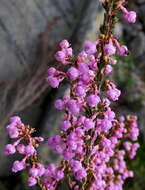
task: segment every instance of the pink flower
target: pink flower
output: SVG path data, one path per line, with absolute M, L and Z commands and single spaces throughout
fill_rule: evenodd
M 79 57 L 86 59 L 88 55 L 87 54 L 85 51 L 82 51 L 78 54 L 78 58 Z
M 91 119 L 87 118 L 86 120 L 85 118 L 84 125 L 85 130 L 89 130 L 93 128 L 94 128 L 95 124 Z
M 51 76 L 55 75 L 56 71 L 57 70 L 53 67 L 50 67 L 47 72 L 48 75 Z
M 113 56 L 116 52 L 116 50 L 115 45 L 114 47 L 112 43 L 109 43 L 105 45 L 104 48 L 105 53 L 111 56 L 112 54 Z
M 101 127 L 101 131 L 108 132 L 112 127 L 112 122 L 110 120 L 106 119 L 98 119 L 97 121 L 97 125 Z
M 61 154 L 63 153 L 63 146 L 61 145 L 55 145 L 54 150 L 56 153 Z
M 31 186 L 29 187 L 34 186 L 37 184 L 37 180 L 33 177 L 29 177 L 28 180 L 28 186 Z
M 72 48 L 68 48 L 64 50 L 67 57 L 71 57 L 73 55 L 73 51 Z M 63 64 L 68 64 L 70 62 L 66 62 Z
M 38 176 L 38 173 L 40 171 L 36 168 L 30 168 L 29 172 L 29 176 L 34 177 L 34 178 Z
M 127 46 L 123 45 L 119 47 L 121 48 L 118 49 L 118 54 L 121 56 L 127 56 L 128 54 L 128 50 Z
M 63 120 L 61 124 L 61 128 L 63 131 L 67 131 L 71 126 L 71 123 L 69 121 L 65 120 L 64 121 Z
M 44 140 L 44 138 L 42 137 L 35 137 L 35 140 L 39 142 L 43 142 Z
M 62 170 L 58 170 L 60 171 L 57 171 L 55 175 L 55 179 L 58 181 L 64 178 L 64 172 Z
M 105 70 L 104 68 L 104 73 L 107 74 L 111 73 L 113 69 L 111 65 L 106 65 Z
M 87 54 L 93 54 L 97 52 L 96 44 L 93 42 L 86 42 L 84 46 L 84 49 Z
M 36 152 L 35 148 L 31 145 L 27 145 L 25 148 L 25 153 L 27 156 L 31 156 Z
M 67 106 L 68 110 L 72 113 L 70 114 L 75 114 L 79 113 L 80 109 L 79 106 L 75 100 L 72 99 L 67 102 Z
M 91 95 L 87 97 L 87 104 L 91 107 L 96 107 L 100 101 L 100 97 L 96 95 Z
M 68 77 L 72 80 L 76 80 L 79 76 L 79 71 L 74 67 L 72 67 L 68 69 L 67 73 Z
M 68 41 L 66 40 L 62 40 L 59 45 L 60 45 L 61 48 L 67 49 L 70 45 Z
M 106 92 L 106 93 L 108 97 L 109 98 L 114 101 L 118 100 L 119 96 L 121 95 L 121 91 L 116 88 L 114 88 L 109 90 Z
M 25 162 L 16 160 L 13 164 L 12 171 L 16 173 L 17 172 L 22 170 L 25 169 L 26 165 L 26 163 Z
M 87 175 L 87 173 L 85 169 L 83 168 L 79 170 L 75 173 L 75 178 L 78 180 L 80 180 L 86 177 Z
M 82 73 L 80 77 L 80 80 L 86 85 L 87 83 L 88 85 L 91 80 L 90 75 L 89 73 Z
M 75 88 L 75 92 L 76 96 L 82 97 L 80 96 L 84 97 L 86 94 L 85 88 L 83 86 L 79 85 Z
M 55 77 L 50 76 L 46 78 L 47 81 L 49 85 L 53 88 L 58 88 L 59 84 L 59 80 Z
M 14 116 L 9 119 L 10 123 L 21 124 L 21 120 L 19 116 Z
M 111 121 L 113 121 L 115 117 L 115 113 L 112 111 L 110 110 L 112 109 L 108 109 L 104 114 L 105 118 Z
M 25 146 L 23 144 L 19 144 L 17 147 L 17 151 L 21 154 L 25 154 Z
M 68 161 L 72 159 L 75 154 L 71 151 L 67 149 L 65 151 L 64 149 L 63 155 L 65 160 L 69 160 Z
M 46 170 L 45 169 L 44 165 L 40 163 L 37 163 L 38 175 L 39 176 L 43 176 Z
M 11 155 L 15 153 L 16 151 L 15 146 L 14 146 L 11 144 L 7 144 L 5 147 L 4 153 L 7 155 Z
M 12 138 L 18 138 L 19 134 L 18 129 L 11 124 L 12 125 L 8 125 L 7 127 L 7 131 L 10 137 L 10 138 L 14 139 Z
M 78 171 L 78 170 L 82 169 L 82 165 L 80 161 L 74 160 L 72 160 L 71 163 L 71 167 L 72 167 L 74 172 Z
M 132 144 L 129 142 L 124 142 L 123 144 L 126 150 L 129 151 L 131 150 Z
M 55 136 L 48 139 L 48 146 L 55 147 L 56 147 L 56 145 L 60 144 L 62 140 L 60 136 L 58 135 Z
M 63 61 L 64 63 L 66 59 L 66 55 L 64 51 L 58 51 L 55 55 L 55 59 L 58 61 L 63 63 Z
M 135 23 L 136 21 L 136 12 L 132 11 L 130 11 L 124 16 L 126 17 L 124 17 L 127 22 L 130 23 Z
M 78 64 L 78 70 L 82 73 L 88 73 L 89 72 L 89 68 L 87 64 L 82 62 Z
M 64 108 L 64 104 L 63 100 L 59 99 L 57 101 L 56 99 L 54 106 L 55 104 L 55 108 L 59 110 L 63 110 Z

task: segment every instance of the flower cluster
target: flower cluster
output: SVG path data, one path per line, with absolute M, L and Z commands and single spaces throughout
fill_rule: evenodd
M 79 185 L 78 181 L 85 180 L 87 184 L 91 184 L 90 189 L 93 190 L 101 189 L 103 190 L 107 188 L 107 190 L 121 189 L 125 179 L 133 176 L 133 172 L 127 169 L 125 160 L 127 157 L 132 158 L 134 157 L 139 146 L 139 143 L 134 143 L 131 141 L 136 141 L 139 133 L 137 126 L 136 117 L 130 116 L 126 118 L 124 116 L 117 118 L 115 113 L 110 108 L 111 101 L 117 101 L 121 93 L 113 82 L 109 80 L 105 80 L 101 87 L 98 85 L 96 76 L 99 71 L 99 66 L 101 58 L 101 55 L 97 48 L 103 40 L 102 37 L 95 42 L 88 42 L 85 44 L 82 52 L 78 54 L 75 62 L 71 62 L 71 57 L 66 72 L 57 71 L 57 73 L 61 73 L 66 79 L 70 81 L 71 88 L 70 92 L 70 96 L 65 96 L 61 99 L 56 100 L 54 104 L 56 109 L 61 110 L 65 110 L 65 115 L 60 127 L 61 131 L 60 135 L 53 137 L 48 140 L 48 145 L 52 147 L 55 152 L 62 155 L 65 162 L 64 166 L 64 170 L 69 171 L 70 179 L 75 179 L 72 183 L 72 188 L 77 189 L 82 189 Z M 126 56 L 128 51 L 126 46 L 121 46 L 117 40 L 118 39 L 110 38 L 108 43 L 105 44 L 104 49 L 105 55 L 107 58 L 107 63 L 101 72 L 103 76 L 108 75 L 112 70 L 112 64 L 116 63 L 113 57 L 109 57 L 116 53 L 123 56 Z M 52 67 L 48 69 L 48 73 L 53 69 Z M 66 43 L 66 39 L 60 43 Z
M 21 120 L 18 116 L 13 116 L 15 117 L 11 117 L 8 126 L 6 127 L 8 134 L 11 139 L 16 140 L 11 144 L 7 144 L 5 147 L 4 153 L 7 155 L 12 155 L 18 152 L 22 157 L 21 161 L 18 160 L 14 161 L 12 168 L 12 172 L 16 173 L 25 169 L 29 169 L 28 176 L 29 174 L 28 183 L 29 186 L 33 186 L 39 183 L 43 184 L 43 186 L 47 187 L 52 190 L 54 189 L 54 184 L 64 177 L 64 175 L 63 170 L 61 170 L 59 165 L 56 165 L 50 164 L 47 169 L 42 163 L 41 164 L 38 160 L 37 148 L 38 148 L 40 142 L 42 142 L 45 140 L 41 137 L 33 137 L 31 136 L 34 131 L 34 129 L 29 126 L 23 124 Z M 60 142 L 59 136 L 55 138 L 54 139 L 54 140 L 56 144 Z
M 136 13 L 135 11 L 129 11 L 122 5 L 119 6 L 120 10 L 124 13 L 124 18 L 126 22 L 131 23 L 135 23 L 136 21 L 136 16 L 137 18 Z
M 48 145 L 58 154 L 62 155 L 62 161 L 58 164 L 51 164 L 46 168 L 38 161 L 36 148 L 38 147 L 38 142 L 43 141 L 42 137 L 30 137 L 33 130 L 29 126 L 25 126 L 17 116 L 10 119 L 10 123 L 7 128 L 10 138 L 17 140 L 12 144 L 6 145 L 5 154 L 13 154 L 17 151 L 25 157 L 20 161 L 15 161 L 13 165 L 12 171 L 16 172 L 29 167 L 29 174 L 28 183 L 30 187 L 37 183 L 49 190 L 56 189 L 59 181 L 65 178 L 71 189 L 78 190 L 122 190 L 125 179 L 129 177 L 133 177 L 133 172 L 128 169 L 126 162 L 126 158 L 131 159 L 135 157 L 139 144 L 136 142 L 139 132 L 137 125 L 137 119 L 135 116 L 119 117 L 111 108 L 111 101 L 117 101 L 121 95 L 121 91 L 117 88 L 113 81 L 105 78 L 112 72 L 114 66 L 117 62 L 113 55 L 128 56 L 128 49 L 125 45 L 121 45 L 119 41 L 111 33 L 108 37 L 104 31 L 95 42 L 86 42 L 82 51 L 77 56 L 73 55 L 73 51 L 68 41 L 64 40 L 59 44 L 60 50 L 55 54 L 55 58 L 60 64 L 62 71 L 50 66 L 47 72 L 47 76 L 46 80 L 52 88 L 58 88 L 63 79 L 69 81 L 70 85 L 70 95 L 65 96 L 55 101 L 54 105 L 57 110 L 64 110 L 65 113 L 60 125 L 60 134 L 48 139 Z M 123 5 L 124 1 L 120 0 L 116 6 L 117 11 L 119 8 L 125 15 L 125 20 L 130 23 L 134 23 L 136 19 L 136 14 L 132 11 L 129 12 Z M 102 1 L 105 3 L 110 7 L 109 1 Z M 103 26 L 105 31 L 106 25 Z

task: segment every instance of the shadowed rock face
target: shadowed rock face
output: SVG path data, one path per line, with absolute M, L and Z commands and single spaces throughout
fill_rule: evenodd
M 43 32 L 48 22 L 52 21 L 56 17 L 58 17 L 58 21 L 54 29 L 51 33 L 49 39 L 49 44 L 59 41 L 64 38 L 71 38 L 72 42 L 76 37 L 76 35 L 81 34 L 81 39 L 87 31 L 90 26 L 91 20 L 95 15 L 97 10 L 98 4 L 97 0 L 83 0 L 85 1 L 77 0 L 41 0 L 43 1 L 35 0 L 25 0 L 27 1 L 19 0 L 15 0 L 7 1 L 1 0 L 0 13 L 0 39 L 1 43 L 0 50 L 0 80 L 5 80 L 8 78 L 16 77 L 20 76 L 26 67 L 30 64 L 34 64 L 34 59 L 36 51 L 36 46 L 38 39 L 39 34 Z
M 125 41 L 130 51 L 130 59 L 126 60 L 125 58 L 124 63 L 123 63 L 119 66 L 119 70 L 118 71 L 120 72 L 124 66 L 123 65 L 127 66 L 125 70 L 123 69 L 122 73 L 124 73 L 123 79 L 122 88 L 123 93 L 120 107 L 123 112 L 131 113 L 133 114 L 137 114 L 139 118 L 139 127 L 140 127 L 143 134 L 145 137 L 145 83 L 145 63 L 144 59 L 145 55 L 145 6 L 145 0 L 133 0 L 135 1 L 130 1 L 128 5 L 129 10 L 133 10 L 137 11 L 137 22 L 134 24 L 127 24 L 123 21 L 122 20 L 123 26 L 122 24 L 123 34 L 122 38 L 124 42 Z M 129 76 L 127 80 L 127 75 Z
M 92 36 L 95 36 L 96 30 L 92 30 L 94 21 L 96 22 L 96 17 L 100 14 L 100 10 L 98 0 L 41 0 L 12 0 L 10 1 L 0 0 L 0 43 L 1 41 L 0 50 L 0 102 L 1 108 L 0 119 L 2 124 L 7 122 L 7 115 L 19 114 L 22 115 L 24 122 L 32 124 L 33 126 L 40 129 L 42 127 L 41 131 L 42 135 L 50 130 L 52 135 L 59 125 L 60 115 L 53 110 L 50 101 L 51 94 L 46 98 L 44 107 L 43 101 L 36 101 L 33 105 L 32 103 L 46 90 L 46 86 L 43 87 L 45 69 L 49 60 L 49 56 L 58 42 L 63 39 L 69 39 L 72 44 L 78 49 L 81 47 L 81 43 L 87 38 L 92 39 L 86 35 L 91 32 Z M 9 162 L 13 160 L 4 157 L 2 153 L 4 145 L 8 141 L 5 130 L 3 125 L 1 124 L 0 143 L 1 144 L 0 149 L 1 156 L 0 157 L 0 175 L 8 175 Z M 35 80 L 36 70 L 32 71 L 34 67 L 39 68 L 42 64 L 43 73 L 39 74 Z M 61 90 L 53 94 L 59 97 L 63 95 Z M 37 89 L 33 93 L 32 88 L 41 81 Z M 40 43 L 40 34 L 43 39 L 40 46 L 37 45 Z M 38 95 L 34 100 L 29 102 L 37 93 Z M 53 23 L 51 29 L 48 27 L 51 22 Z M 29 91 L 31 92 L 31 96 L 25 93 Z M 27 88 L 31 80 L 32 85 Z M 67 88 L 64 84 L 63 91 Z M 40 96 L 42 100 L 44 99 L 44 96 Z M 45 160 L 47 160 L 47 153 L 45 156 Z M 51 128 L 54 124 L 57 127 Z M 3 168 L 4 164 L 8 168 Z M 37 92 L 41 89 L 41 93 Z M 37 124 L 36 124 L 38 120 L 39 126 Z M 21 106 L 18 105 L 22 102 Z M 50 124 L 47 126 L 48 121 Z M 50 116 L 54 115 L 54 117 Z
M 88 32 L 90 32 L 93 27 L 93 22 L 98 14 L 99 5 L 97 0 L 48 0 L 42 0 L 41 2 L 38 0 L 26 0 L 25 2 L 21 0 L 13 0 L 9 2 L 2 0 L 0 8 L 0 39 L 1 43 L 0 50 L 0 105 L 1 109 L 0 120 L 0 126 L 3 120 L 7 120 L 7 115 L 10 115 L 23 109 L 32 103 L 27 100 L 20 106 L 15 106 L 17 102 L 20 102 L 25 96 L 29 97 L 26 92 L 30 93 L 30 89 L 38 84 L 38 80 L 43 82 L 39 85 L 42 89 L 37 98 L 39 97 L 41 93 L 45 91 L 43 80 L 45 75 L 46 66 L 49 62 L 53 64 L 53 58 L 50 59 L 52 53 L 56 48 L 56 44 L 63 39 L 68 39 L 75 47 L 79 48 Z M 17 94 L 20 92 L 20 88 L 24 90 L 18 98 Z M 27 88 L 30 83 L 33 79 L 33 83 L 31 87 Z M 37 92 L 31 92 L 33 98 Z M 43 71 L 36 76 L 36 72 Z

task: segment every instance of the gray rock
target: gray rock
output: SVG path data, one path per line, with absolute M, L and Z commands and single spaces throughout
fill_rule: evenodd
M 138 15 L 137 23 L 133 24 L 124 24 L 124 21 L 123 24 L 123 34 L 122 38 L 126 43 L 131 53 L 130 55 L 130 59 L 127 64 L 131 68 L 129 69 L 123 70 L 124 74 L 124 79 L 126 79 L 127 74 L 131 77 L 127 80 L 131 80 L 133 83 L 133 87 L 123 85 L 124 95 L 123 94 L 122 97 L 121 104 L 120 109 L 121 107 L 121 111 L 138 115 L 139 119 L 139 126 L 145 138 L 145 131 L 144 127 L 145 121 L 144 117 L 145 113 L 145 76 L 145 63 L 144 59 L 145 53 L 145 33 L 144 28 L 145 24 L 144 20 L 145 14 L 145 1 L 143 0 L 136 0 L 136 1 L 129 4 L 128 7 L 129 10 L 133 10 L 137 11 Z M 118 71 L 118 74 L 123 67 L 121 65 Z M 121 106 L 124 105 L 123 108 Z M 129 81 L 124 81 L 127 82 Z
M 139 0 L 137 1 L 140 5 L 141 4 L 145 3 L 145 0 Z
M 25 108 L 31 105 L 48 87 L 44 84 L 44 74 L 46 71 L 48 60 L 53 64 L 53 60 L 49 56 L 55 48 L 58 41 L 65 39 L 69 39 L 72 43 L 79 48 L 86 36 L 88 31 L 90 31 L 93 26 L 93 20 L 96 19 L 99 4 L 97 0 L 55 0 L 42 0 L 41 2 L 38 0 L 12 0 L 10 1 L 0 0 L 1 4 L 0 9 L 0 38 L 1 42 L 0 51 L 0 86 L 1 88 L 0 95 L 1 115 L 0 113 L 1 123 L 1 127 L 4 127 L 4 123 L 6 123 L 9 116 L 14 114 L 19 114 L 19 112 L 25 109 L 21 114 L 27 124 L 30 121 L 34 126 L 41 114 L 37 112 L 33 106 L 26 109 Z M 49 107 L 48 110 L 49 114 L 46 120 L 45 116 L 42 126 L 44 123 L 44 130 L 43 135 L 49 136 L 50 134 L 54 134 L 56 128 L 58 128 L 61 115 Z M 7 175 L 12 161 L 8 157 L 0 156 L 0 175 Z M 4 146 L 8 141 L 5 130 L 4 132 L 3 129 L 0 135 L 1 151 L 0 149 L 1 155 Z M 40 33 L 41 35 L 41 44 L 39 48 L 38 47 Z M 6 169 L 3 169 L 3 165 L 7 165 Z M 48 160 L 45 155 L 43 160 Z M 47 129 L 47 123 L 49 123 L 49 127 Z
M 138 33 L 132 41 L 130 45 L 132 52 L 132 53 L 134 57 L 135 58 L 136 58 L 144 54 L 145 52 L 145 34 L 142 32 L 138 32 Z

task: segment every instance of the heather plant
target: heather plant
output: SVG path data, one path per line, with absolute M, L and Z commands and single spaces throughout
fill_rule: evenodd
M 118 20 L 118 15 L 119 11 L 123 12 L 125 21 L 133 24 L 136 20 L 136 13 L 133 11 L 128 11 L 124 6 L 126 0 L 102 0 L 102 4 L 105 10 L 104 22 L 101 28 L 101 33 L 96 41 L 85 43 L 83 49 L 78 55 L 74 55 L 70 43 L 66 40 L 60 41 L 59 46 L 60 50 L 55 55 L 55 59 L 60 63 L 58 68 L 52 67 L 48 68 L 46 82 L 53 88 L 58 88 L 60 84 L 63 80 L 67 80 L 70 85 L 70 93 L 55 101 L 54 105 L 57 110 L 64 110 L 64 117 L 60 125 L 60 133 L 57 135 L 48 139 L 48 144 L 56 153 L 60 155 L 62 159 L 59 164 L 50 164 L 46 167 L 40 162 L 37 150 L 40 142 L 45 140 L 41 137 L 35 137 L 31 135 L 35 130 L 28 125 L 23 124 L 21 120 L 18 116 L 11 117 L 7 129 L 9 136 L 14 142 L 6 145 L 4 154 L 11 155 L 17 152 L 22 155 L 23 159 L 14 161 L 12 168 L 12 172 L 16 172 L 28 169 L 28 185 L 31 186 L 39 185 L 41 190 L 50 190 L 59 189 L 59 184 L 65 182 L 73 190 L 122 190 L 126 179 L 133 176 L 133 171 L 129 170 L 126 161 L 135 157 L 139 144 L 136 142 L 139 134 L 136 116 L 119 116 L 116 112 L 111 109 L 111 102 L 116 102 L 119 98 L 122 92 L 116 86 L 108 77 L 117 61 L 114 55 L 123 56 L 128 56 L 128 49 L 125 45 L 121 45 L 118 39 L 113 34 L 113 30 Z

